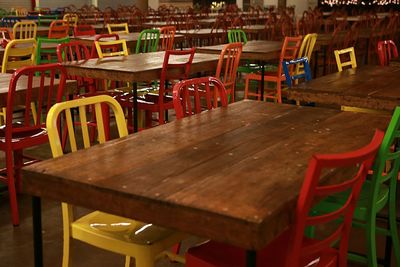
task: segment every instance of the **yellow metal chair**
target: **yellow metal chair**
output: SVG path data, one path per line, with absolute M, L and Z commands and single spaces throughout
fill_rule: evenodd
M 125 34 L 129 34 L 129 28 L 127 23 L 120 23 L 118 24 L 107 24 L 108 32 L 110 34 L 114 33 L 121 34 L 119 33 Z
M 313 50 L 317 39 L 317 34 L 315 33 L 309 33 L 303 38 L 299 51 L 297 58 L 307 57 L 310 65 Z M 296 64 L 295 74 L 299 74 L 304 73 L 304 65 L 302 64 Z
M 21 21 L 23 22 L 18 22 L 14 24 L 13 29 L 13 33 L 14 39 L 29 39 L 33 38 L 34 39 L 36 38 L 37 30 L 37 25 L 35 22 L 31 21 Z
M 35 65 L 36 49 L 37 44 L 35 39 L 31 38 L 32 39 L 25 39 L 11 40 L 7 45 L 5 49 L 2 63 L 2 67 L 1 72 L 3 73 L 12 72 L 21 67 Z M 6 108 L 1 106 L 0 111 L 0 125 L 3 125 L 5 123 L 6 113 Z M 35 104 L 31 102 L 31 106 L 33 118 L 36 118 L 36 111 Z
M 95 41 L 95 45 L 99 58 L 109 57 L 118 56 L 127 56 L 128 54 L 128 50 L 127 46 L 126 41 L 125 39 L 119 39 L 121 40 L 105 41 Z
M 126 260 L 125 267 L 129 266 L 131 257 L 135 258 L 136 266 L 143 267 L 153 267 L 156 259 L 163 256 L 168 256 L 172 260 L 183 262 L 185 260 L 176 255 L 166 251 L 175 244 L 181 241 L 186 235 L 178 232 L 126 218 L 109 214 L 99 211 L 95 211 L 83 216 L 78 219 L 74 219 L 73 206 L 70 204 L 62 203 L 63 224 L 64 234 L 63 267 L 69 266 L 69 260 L 70 238 L 77 239 L 94 246 L 126 256 Z M 53 157 L 59 157 L 64 155 L 62 143 L 59 132 L 58 126 L 59 120 L 65 118 L 66 122 L 66 130 L 68 135 L 71 152 L 76 152 L 78 147 L 85 148 L 90 148 L 89 130 L 86 123 L 88 120 L 86 113 L 88 107 L 92 107 L 95 112 L 99 143 L 105 143 L 105 126 L 109 125 L 104 122 L 104 110 L 102 106 L 107 105 L 114 114 L 119 137 L 123 137 L 128 135 L 127 129 L 122 108 L 116 100 L 109 96 L 105 95 L 77 99 L 56 104 L 50 110 L 47 117 L 46 125 Z M 77 124 L 72 120 L 71 109 L 78 109 L 79 113 L 75 118 L 75 121 L 80 120 L 81 130 L 76 132 L 74 128 Z M 82 133 L 83 140 L 83 144 L 79 144 L 75 135 L 77 132 Z
M 343 69 L 343 67 L 351 66 L 351 68 L 355 68 L 357 67 L 356 58 L 355 54 L 354 47 L 350 47 L 340 50 L 335 50 L 334 53 L 338 69 L 338 70 L 340 73 Z M 349 57 L 349 60 L 345 61 L 342 61 L 341 58 L 342 55 Z
M 63 20 L 68 22 L 69 26 L 73 28 L 75 26 L 78 24 L 78 16 L 77 14 L 67 13 L 68 14 L 64 14 L 63 19 Z
M 21 7 L 18 7 L 14 8 L 16 16 L 27 16 L 28 14 L 28 12 L 27 8 Z

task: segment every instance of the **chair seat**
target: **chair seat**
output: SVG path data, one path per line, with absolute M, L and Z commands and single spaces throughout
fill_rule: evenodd
M 213 240 L 196 247 L 189 249 L 186 255 L 186 267 L 246 267 L 246 251 L 243 249 L 214 241 Z M 267 247 L 257 252 L 256 262 L 258 267 L 284 267 L 286 256 L 286 252 L 290 238 L 291 231 L 287 230 L 270 243 Z M 306 266 L 317 259 L 321 265 L 319 266 L 337 266 L 334 264 L 337 260 L 338 254 L 335 249 L 330 249 L 319 255 L 314 255 L 302 260 L 301 266 Z M 305 246 L 314 243 L 315 241 L 311 239 L 306 239 Z M 311 267 L 315 265 L 308 265 Z
M 364 182 L 359 199 L 357 203 L 353 218 L 360 221 L 366 221 L 368 214 L 368 206 L 369 198 L 372 187 L 371 181 L 368 180 Z M 319 204 L 314 207 L 313 211 L 319 213 L 324 213 L 336 210 L 344 204 L 348 197 L 348 194 L 341 193 L 343 194 L 338 194 L 329 197 L 320 202 Z M 384 184 L 380 186 L 379 192 L 377 196 L 376 207 L 376 211 L 378 212 L 382 210 L 388 202 L 389 194 L 389 189 L 387 185 Z
M 187 235 L 169 229 L 114 215 L 98 211 L 94 211 L 78 219 L 71 224 L 72 230 L 72 237 L 102 248 L 127 255 L 132 255 L 138 252 L 137 250 L 154 246 L 158 248 L 172 246 L 181 240 Z M 162 251 L 161 249 L 158 253 Z
M 29 128 L 23 129 L 23 125 L 22 124 L 17 122 L 18 123 L 13 123 L 13 128 L 16 129 L 21 128 L 21 131 L 17 130 L 13 132 L 12 139 L 12 143 L 20 143 L 28 139 L 33 140 L 33 138 L 38 138 L 36 139 L 42 138 L 46 138 L 47 141 L 47 130 L 44 128 Z M 0 144 L 4 144 L 5 142 L 5 125 L 1 125 L 3 126 L 0 126 Z

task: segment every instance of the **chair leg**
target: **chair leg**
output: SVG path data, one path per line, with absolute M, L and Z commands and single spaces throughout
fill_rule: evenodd
M 277 101 L 278 103 L 282 103 L 282 94 L 281 87 L 281 83 L 282 82 L 278 81 L 276 87 L 277 85 Z
M 145 112 L 145 122 L 146 128 L 151 128 L 152 126 L 152 112 L 147 110 Z
M 130 263 L 131 257 L 130 256 L 126 256 L 125 263 L 125 267 L 130 267 Z
M 396 208 L 398 200 L 397 197 L 397 181 L 394 179 L 392 179 L 390 187 L 391 192 L 389 202 L 389 217 L 390 233 L 391 235 L 394 254 L 397 266 L 400 266 L 400 243 L 398 230 L 397 213 L 397 208 Z
M 15 184 L 14 175 L 14 164 L 13 160 L 12 151 L 7 149 L 6 154 L 6 168 L 7 182 L 9 194 L 10 202 L 11 214 L 12 218 L 12 222 L 14 226 L 18 226 L 19 224 L 19 216 L 17 200 Z
M 15 151 L 14 152 L 14 177 L 16 188 L 16 192 L 20 193 L 21 191 L 21 170 L 23 166 L 23 151 L 21 150 L 17 150 Z
M 63 250 L 62 267 L 69 267 L 70 251 L 70 247 L 71 235 L 70 230 L 71 232 L 70 223 L 70 211 L 67 210 L 71 208 L 66 203 L 62 203 L 63 223 Z
M 375 232 L 376 226 L 376 213 L 373 211 L 371 211 L 371 215 L 366 224 L 366 228 L 367 252 L 366 257 L 367 255 L 367 262 L 369 267 L 377 267 L 377 263 L 376 242 L 376 230 Z

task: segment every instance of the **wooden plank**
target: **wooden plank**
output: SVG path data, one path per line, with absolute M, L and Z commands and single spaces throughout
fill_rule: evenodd
M 393 65 L 385 67 L 377 66 L 366 66 L 354 69 L 350 69 L 328 75 L 318 78 L 306 83 L 302 83 L 294 87 L 287 91 L 287 97 L 290 99 L 309 102 L 314 102 L 318 103 L 340 105 L 371 109 L 392 111 L 396 106 L 400 104 L 400 87 L 397 75 L 400 75 L 400 66 Z
M 260 249 L 288 227 L 292 219 L 294 205 L 311 155 L 315 153 L 338 153 L 358 148 L 368 143 L 373 136 L 375 128 L 385 128 L 389 120 L 388 116 L 343 112 L 327 109 L 270 104 L 252 101 L 241 101 L 232 105 L 173 122 L 59 158 L 41 162 L 23 169 L 23 191 L 28 194 L 67 202 L 173 228 L 203 237 L 210 238 L 249 249 Z

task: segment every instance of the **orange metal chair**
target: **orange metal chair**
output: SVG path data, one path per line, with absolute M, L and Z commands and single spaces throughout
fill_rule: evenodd
M 160 28 L 161 41 L 160 46 L 160 50 L 172 50 L 174 46 L 174 39 L 176 31 L 176 27 L 174 26 L 168 26 Z
M 264 82 L 271 82 L 276 83 L 276 89 L 271 91 L 264 94 L 264 100 L 268 99 L 272 99 L 278 103 L 282 103 L 282 84 L 286 79 L 282 70 L 282 63 L 284 60 L 289 61 L 295 59 L 301 43 L 302 37 L 300 36 L 298 37 L 285 37 L 282 48 L 278 66 L 276 72 L 265 72 L 264 77 Z M 259 73 L 251 73 L 246 76 L 245 85 L 245 91 L 244 96 L 246 100 L 251 96 L 256 96 L 258 100 L 261 100 L 261 95 L 260 91 L 255 93 L 249 92 L 249 85 L 251 80 L 261 81 L 262 77 Z M 265 91 L 264 87 L 260 89 Z
M 6 166 L 2 173 L 5 171 L 5 175 L 1 177 L 0 181 L 5 182 L 8 187 L 13 225 L 19 225 L 19 218 L 16 191 L 20 191 L 21 168 L 25 165 L 35 162 L 36 160 L 24 161 L 23 150 L 27 148 L 47 143 L 48 139 L 43 119 L 45 118 L 48 110 L 54 102 L 58 102 L 62 100 L 66 78 L 66 72 L 60 64 L 46 64 L 38 66 L 29 66 L 18 69 L 13 75 L 11 79 L 7 99 L 6 119 L 5 125 L 0 127 L 0 150 L 5 151 Z M 16 94 L 17 89 L 25 89 L 25 108 L 21 111 L 19 103 L 14 102 L 19 98 Z M 30 102 L 37 102 L 37 113 L 35 115 L 30 112 Z M 12 118 L 16 108 L 24 114 L 18 118 Z M 55 86 L 54 81 L 57 74 L 59 81 Z
M 383 41 L 379 41 L 377 45 L 377 50 L 379 61 L 381 66 L 386 66 L 390 64 L 390 60 L 393 58 L 398 58 L 398 52 L 396 44 L 391 40 L 385 40 Z
M 242 50 L 242 46 L 243 46 L 241 42 L 237 42 L 235 43 L 230 43 L 225 45 L 222 50 L 219 59 L 216 72 L 215 77 L 221 80 L 225 87 L 228 95 L 228 101 L 232 103 L 234 102 L 234 98 L 236 82 L 237 71 L 239 64 Z M 218 104 L 218 90 L 214 90 L 213 94 L 214 100 L 214 105 Z
M 52 21 L 49 28 L 48 38 L 54 38 L 58 39 L 68 37 L 69 35 L 69 24 L 67 21 L 61 20 L 54 20 L 56 21 Z
M 225 87 L 222 82 L 218 79 L 214 77 L 203 77 L 199 78 L 195 78 L 187 80 L 181 81 L 175 84 L 173 90 L 173 103 L 176 114 L 176 119 L 181 119 L 184 117 L 199 113 L 203 111 L 202 105 L 205 104 L 206 106 L 206 110 L 211 110 L 214 106 L 212 94 L 212 89 L 217 90 L 220 97 L 220 102 L 222 107 L 226 107 L 228 104 L 227 93 Z
M 23 22 L 18 22 L 14 24 L 13 29 L 13 35 L 14 39 L 29 39 L 33 38 L 34 39 L 36 38 L 37 30 L 37 26 L 35 22 L 31 21 L 21 21 Z
M 74 212 L 73 205 L 68 203 L 62 203 L 63 226 L 64 234 L 62 267 L 68 267 L 70 258 L 70 247 L 71 239 L 75 239 L 100 248 L 125 256 L 125 266 L 130 266 L 131 257 L 135 258 L 136 266 L 153 267 L 158 258 L 166 256 L 175 261 L 185 262 L 182 258 L 167 250 L 187 236 L 185 234 L 151 224 L 98 211 L 90 212 L 78 218 Z M 58 124 L 60 120 L 64 119 L 69 138 L 70 149 L 72 153 L 91 146 L 87 124 L 92 118 L 85 112 L 90 109 L 94 110 L 97 123 L 98 141 L 102 144 L 106 142 L 106 122 L 111 115 L 107 111 L 112 110 L 115 119 L 115 123 L 119 137 L 126 137 L 128 133 L 122 108 L 115 99 L 106 95 L 89 97 L 77 99 L 56 104 L 49 111 L 46 124 L 53 157 L 60 157 L 64 155 Z M 80 113 L 72 119 L 72 110 L 76 110 Z M 78 133 L 82 133 L 82 138 L 76 138 Z M 78 121 L 80 129 L 74 129 Z
M 96 35 L 96 33 L 94 27 L 92 25 L 80 24 L 74 26 L 74 35 L 75 37 L 82 36 L 92 36 Z
M 293 210 L 294 214 L 294 221 L 290 228 L 273 240 L 263 249 L 257 252 L 255 259 L 257 266 L 290 267 L 316 266 L 321 267 L 343 267 L 347 266 L 347 250 L 353 214 L 363 183 L 372 165 L 385 133 L 377 130 L 373 139 L 369 144 L 357 150 L 339 154 L 316 154 L 310 159 L 308 167 L 296 206 Z M 243 249 L 214 241 L 210 241 L 197 247 L 190 248 L 186 255 L 186 267 L 207 267 L 246 266 L 246 253 Z M 347 201 L 336 210 L 313 216 L 311 212 L 312 208 L 319 200 L 341 192 L 349 192 Z M 343 168 L 354 170 L 353 175 L 349 180 L 347 172 L 341 183 L 325 185 L 320 185 L 320 178 L 333 169 L 343 170 Z M 330 224 L 336 228 L 330 230 L 324 229 L 324 233 L 315 238 L 308 238 L 303 235 L 306 227 Z M 337 247 L 332 246 L 337 243 Z

